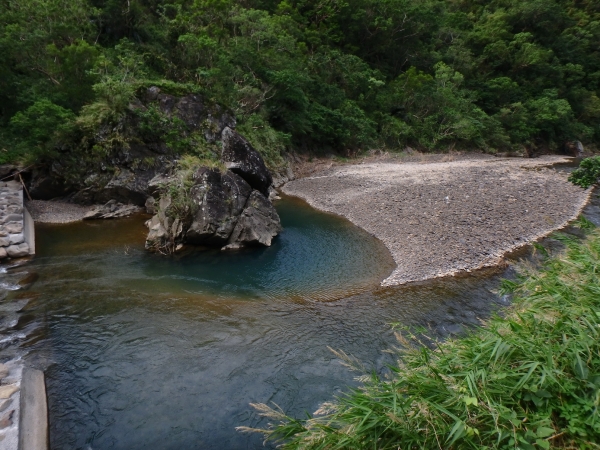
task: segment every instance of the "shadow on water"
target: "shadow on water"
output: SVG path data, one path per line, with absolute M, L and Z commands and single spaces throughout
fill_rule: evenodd
M 20 295 L 25 302 L 14 331 L 22 336 L 19 351 L 26 352 L 28 361 L 46 370 L 53 449 L 246 449 L 263 448 L 261 436 L 236 433 L 234 426 L 265 426 L 248 405 L 252 402 L 274 402 L 291 414 L 300 415 L 355 383 L 352 374 L 342 367 L 327 347 L 344 350 L 381 373 L 392 360 L 384 350 L 395 344 L 390 322 L 428 326 L 438 337 L 460 332 L 463 326 L 478 325 L 480 320 L 508 302 L 494 294 L 502 276 L 510 275 L 510 269 L 483 272 L 473 275 L 392 288 L 377 287 L 395 266 L 383 244 L 342 218 L 318 212 L 299 200 L 287 198 L 277 204 L 285 230 L 270 248 L 231 253 L 192 251 L 177 257 L 152 256 L 143 250 L 144 235 L 143 216 L 111 222 L 90 222 L 59 226 L 38 227 L 38 255 L 26 270 L 40 275 L 27 291 L 12 292 L 13 304 Z

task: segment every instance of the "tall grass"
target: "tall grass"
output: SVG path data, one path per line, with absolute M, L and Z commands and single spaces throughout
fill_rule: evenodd
M 362 386 L 323 405 L 314 415 L 302 420 L 287 417 L 282 411 L 263 404 L 253 405 L 261 414 L 270 418 L 272 422 L 266 430 L 252 430 L 241 427 L 241 431 L 259 431 L 288 449 L 545 449 L 553 448 L 588 449 L 600 448 L 600 271 L 600 231 L 592 230 L 583 242 L 562 237 L 567 247 L 563 253 L 547 260 L 540 269 L 524 269 L 518 282 L 505 282 L 504 289 L 513 293 L 514 304 L 504 317 L 494 317 L 484 326 L 461 338 L 447 340 L 432 347 L 416 345 L 399 334 L 402 349 L 391 377 L 383 379 L 374 374 L 363 378 Z M 349 363 L 353 363 L 344 354 L 340 354 Z

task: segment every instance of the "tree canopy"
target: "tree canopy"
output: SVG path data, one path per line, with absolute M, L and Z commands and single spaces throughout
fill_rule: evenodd
M 156 84 L 177 92 L 194 91 L 233 110 L 241 126 L 276 148 L 292 147 L 334 150 L 349 153 L 372 147 L 401 148 L 407 145 L 425 149 L 456 147 L 495 150 L 534 148 L 558 149 L 568 140 L 600 141 L 600 4 L 592 0 L 448 0 L 68 0 L 2 0 L 0 10 L 0 161 L 51 151 L 69 129 L 117 117 L 140 87 Z

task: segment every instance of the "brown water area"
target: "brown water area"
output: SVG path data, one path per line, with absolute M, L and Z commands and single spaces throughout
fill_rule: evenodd
M 315 411 L 320 403 L 356 384 L 353 374 L 343 367 L 328 348 L 341 349 L 361 360 L 367 368 L 383 374 L 394 360 L 385 350 L 396 344 L 390 323 L 428 327 L 435 336 L 448 336 L 476 324 L 509 302 L 495 294 L 502 276 L 511 276 L 511 269 L 500 269 L 471 275 L 385 289 L 378 286 L 396 267 L 387 249 L 376 239 L 344 219 L 316 211 L 300 200 L 285 198 L 277 205 L 285 229 L 270 248 L 229 253 L 196 249 L 170 258 L 147 253 L 144 249 L 143 216 L 120 220 L 37 226 L 37 257 L 28 265 L 8 270 L 1 279 L 7 296 L 4 303 L 13 305 L 9 332 L 2 332 L 0 358 L 21 357 L 46 372 L 50 414 L 50 437 L 52 449 L 263 449 L 262 436 L 237 433 L 234 426 L 266 426 L 248 404 L 252 402 L 274 402 L 293 416 Z M 28 282 L 18 286 L 18 280 L 28 277 Z

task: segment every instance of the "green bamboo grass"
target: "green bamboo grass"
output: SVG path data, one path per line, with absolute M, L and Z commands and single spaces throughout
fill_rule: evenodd
M 364 378 L 362 386 L 324 405 L 313 415 L 301 421 L 288 417 L 282 411 L 263 404 L 252 405 L 262 414 L 273 421 L 266 430 L 252 430 L 241 427 L 240 431 L 259 431 L 286 449 L 547 449 L 551 448 L 590 449 L 600 448 L 600 295 L 600 231 L 592 230 L 583 242 L 561 237 L 567 248 L 560 255 L 547 260 L 540 269 L 524 269 L 518 282 L 505 282 L 504 290 L 513 292 L 514 304 L 504 317 L 494 317 L 484 326 L 464 337 L 438 343 L 434 349 L 415 345 L 398 333 L 402 348 L 398 363 L 389 379 L 383 379 L 374 374 Z M 343 353 L 337 354 L 350 365 L 357 365 Z

